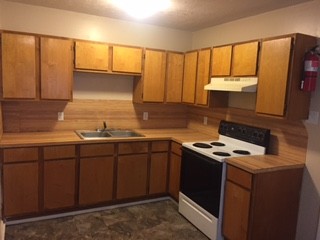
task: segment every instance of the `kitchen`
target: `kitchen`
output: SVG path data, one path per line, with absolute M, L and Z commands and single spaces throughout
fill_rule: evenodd
M 108 19 L 102 22 L 101 18 L 87 15 L 37 7 L 4 1 L 1 1 L 0 28 L 24 32 L 28 32 L 115 43 L 179 51 L 183 51 L 216 45 L 220 45 L 298 32 L 319 36 L 319 17 L 316 10 L 319 6 L 319 1 L 314 1 L 278 10 L 193 32 L 180 31 L 147 25 L 130 23 Z M 118 77 L 102 76 L 93 74 L 75 73 L 74 90 L 74 101 L 66 106 L 61 103 L 44 104 L 40 102 L 35 105 L 27 102 L 9 103 L 4 107 L 5 112 L 22 115 L 20 120 L 7 121 L 6 129 L 12 129 L 19 132 L 20 128 L 36 131 L 41 126 L 41 131 L 56 130 L 64 130 L 75 124 L 77 129 L 85 127 L 94 129 L 102 126 L 102 122 L 106 120 L 110 126 L 136 128 L 146 128 L 155 124 L 160 124 L 161 128 L 182 128 L 187 126 L 192 129 L 200 129 L 217 137 L 217 127 L 219 120 L 225 116 L 225 110 L 219 110 L 214 112 L 195 107 L 182 107 L 156 105 L 161 111 L 155 109 L 155 104 L 131 105 L 132 93 L 132 78 L 117 76 Z M 319 155 L 319 147 L 316 142 L 319 131 L 318 124 L 314 125 L 306 122 L 290 123 L 290 131 L 284 130 L 288 124 L 280 120 L 258 117 L 253 113 L 244 118 L 240 110 L 233 108 L 228 110 L 232 120 L 250 124 L 258 120 L 262 121 L 272 129 L 278 137 L 280 152 L 282 152 L 283 144 L 292 147 L 292 155 L 301 154 L 301 149 L 296 148 L 296 144 L 291 144 L 287 135 L 288 132 L 302 141 L 301 145 L 307 146 L 306 137 L 308 135 L 308 141 L 305 177 L 303 183 L 297 235 L 297 239 L 314 239 L 317 233 L 319 213 L 319 181 L 317 171 L 319 164 L 316 160 Z M 252 109 L 252 95 L 248 94 L 244 95 L 234 94 L 229 96 L 229 105 L 233 107 L 248 107 Z M 311 110 L 319 112 L 319 87 L 312 95 Z M 87 95 L 91 98 L 99 93 L 102 85 L 106 88 L 105 100 L 86 100 Z M 56 113 L 64 109 L 65 121 L 61 122 L 56 121 Z M 140 117 L 144 111 L 149 113 L 149 121 L 143 121 Z M 118 115 L 120 108 L 118 104 L 120 100 L 128 100 L 122 103 L 124 111 Z M 84 81 L 89 78 L 95 82 L 96 87 Z M 93 112 L 79 112 L 78 108 L 89 109 Z M 208 117 L 208 125 L 203 124 L 203 115 Z M 44 16 L 49 20 L 45 25 L 41 20 Z M 170 34 L 170 42 L 164 37 Z M 101 111 L 101 106 L 108 106 Z M 46 120 L 44 125 L 38 124 Z M 90 94 L 89 88 L 95 94 Z M 116 114 L 110 114 L 113 110 Z M 120 81 L 123 85 L 118 86 Z

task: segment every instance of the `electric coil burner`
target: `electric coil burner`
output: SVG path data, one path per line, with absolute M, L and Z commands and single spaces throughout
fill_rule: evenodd
M 232 122 L 221 121 L 219 127 L 219 138 L 214 141 L 207 141 L 187 142 L 182 144 L 182 152 L 181 175 L 179 199 L 179 212 L 211 239 L 218 240 L 223 240 L 221 229 L 224 189 L 226 173 L 226 168 L 225 159 L 235 157 L 245 157 L 251 155 L 265 155 L 269 144 L 270 130 L 262 128 L 258 128 Z

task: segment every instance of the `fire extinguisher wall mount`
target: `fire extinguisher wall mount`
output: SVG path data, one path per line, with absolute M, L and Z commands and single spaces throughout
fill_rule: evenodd
M 303 91 L 308 91 L 306 92 L 314 91 L 316 87 L 316 83 L 318 76 L 318 70 L 320 63 L 320 58 L 319 60 L 320 54 L 320 46 L 318 45 L 317 45 L 305 53 L 303 67 L 303 76 L 301 82 L 300 89 Z

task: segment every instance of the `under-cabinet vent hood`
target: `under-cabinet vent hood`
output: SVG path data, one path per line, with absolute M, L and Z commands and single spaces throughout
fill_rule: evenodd
M 210 84 L 205 85 L 204 89 L 206 90 L 223 91 L 244 92 L 256 92 L 257 88 L 258 78 L 256 77 L 224 77 L 226 78 L 220 77 L 212 77 L 211 80 Z

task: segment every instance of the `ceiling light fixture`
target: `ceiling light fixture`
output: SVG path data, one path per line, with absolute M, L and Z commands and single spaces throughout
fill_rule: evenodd
M 114 5 L 128 13 L 131 16 L 138 19 L 143 19 L 151 16 L 157 13 L 158 12 L 168 9 L 170 7 L 171 1 L 169 0 L 111 0 L 111 1 Z

